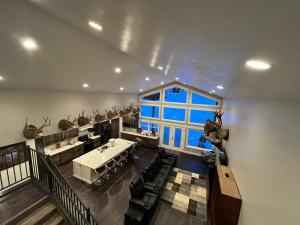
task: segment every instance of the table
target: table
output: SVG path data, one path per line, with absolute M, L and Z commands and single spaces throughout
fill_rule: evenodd
M 113 147 L 109 146 L 106 150 L 101 150 L 101 147 L 100 147 L 81 156 L 73 160 L 73 176 L 89 184 L 91 184 L 98 178 L 96 173 L 95 170 L 96 169 L 106 164 L 112 160 L 114 158 L 133 146 L 136 143 L 131 141 L 118 138 L 119 139 L 115 139 L 115 146 Z

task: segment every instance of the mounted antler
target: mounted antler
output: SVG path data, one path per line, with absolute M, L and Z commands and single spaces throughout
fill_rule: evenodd
M 38 135 L 38 134 L 42 133 L 44 127 L 50 126 L 51 124 L 51 118 L 50 121 L 48 117 L 43 117 L 44 121 L 40 128 L 38 128 L 34 125 L 30 124 L 29 126 L 28 123 L 28 116 L 26 119 L 25 126 L 23 130 L 23 134 L 25 138 L 32 139 L 37 137 Z
M 216 117 L 216 123 L 220 125 L 222 125 L 222 117 L 224 113 L 225 112 L 220 109 L 216 109 L 218 108 L 214 109 L 213 108 L 213 113 Z
M 85 112 L 83 109 L 81 115 L 80 112 L 77 120 L 78 125 L 80 126 L 84 126 L 90 123 L 90 122 L 92 118 L 91 114 L 89 117 L 84 116 Z
M 59 121 L 58 126 L 60 129 L 64 131 L 69 129 L 73 127 L 74 126 L 76 121 L 77 121 L 77 117 L 76 119 L 75 117 L 73 121 L 68 120 L 70 119 L 70 113 L 67 118 L 68 119 L 63 119 Z

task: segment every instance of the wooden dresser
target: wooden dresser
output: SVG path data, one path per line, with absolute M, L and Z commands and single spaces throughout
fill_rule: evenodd
M 214 180 L 211 191 L 212 191 L 209 205 L 210 209 L 210 214 L 212 225 L 237 225 L 239 217 L 242 200 L 236 183 L 231 170 L 230 167 L 222 166 L 221 165 L 216 167 L 216 172 L 214 178 Z

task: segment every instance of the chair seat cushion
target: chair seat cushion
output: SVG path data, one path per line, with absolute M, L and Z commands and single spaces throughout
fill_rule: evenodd
M 146 217 L 145 213 L 141 210 L 132 205 L 130 205 L 127 210 L 125 214 L 125 219 L 124 224 L 127 225 L 144 225 L 146 222 Z

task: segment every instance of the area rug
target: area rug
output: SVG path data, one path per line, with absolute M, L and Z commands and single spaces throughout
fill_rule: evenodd
M 206 191 L 206 187 L 207 181 L 206 176 L 202 176 L 198 174 L 183 170 L 178 168 L 174 168 L 172 173 L 166 185 L 163 193 L 161 198 L 162 202 L 163 202 L 169 205 L 173 208 L 187 214 L 193 215 L 199 218 L 205 222 L 207 219 L 207 215 L 206 198 L 207 200 Z

